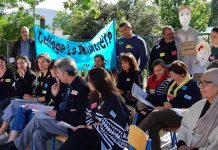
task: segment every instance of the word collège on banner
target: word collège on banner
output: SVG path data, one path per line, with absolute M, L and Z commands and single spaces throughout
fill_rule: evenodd
M 105 60 L 105 68 L 108 69 L 115 69 L 116 67 L 116 50 L 115 41 L 116 39 L 115 20 L 113 20 L 97 33 L 95 37 L 91 40 L 86 42 L 77 42 L 66 40 L 54 35 L 48 31 L 40 28 L 34 25 L 34 29 L 35 41 L 37 57 L 40 54 L 44 53 L 48 53 L 52 59 L 55 59 L 65 57 L 69 57 L 75 59 L 75 60 L 77 64 L 78 70 L 88 70 L 94 67 L 94 56 L 98 54 L 100 54 L 104 56 Z

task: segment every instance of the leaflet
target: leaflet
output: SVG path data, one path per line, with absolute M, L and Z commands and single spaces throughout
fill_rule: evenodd
M 148 95 L 146 92 L 141 89 L 138 85 L 134 83 L 132 87 L 132 88 L 131 92 L 133 97 L 134 97 L 146 105 L 153 108 L 156 107 L 148 101 L 146 99 Z
M 55 106 L 48 106 L 40 104 L 26 104 L 25 107 L 33 110 L 34 111 L 38 111 L 43 112 L 52 111 L 54 107 Z

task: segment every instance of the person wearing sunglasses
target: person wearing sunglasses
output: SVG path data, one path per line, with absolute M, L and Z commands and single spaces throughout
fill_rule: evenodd
M 201 77 L 200 81 L 198 81 L 198 85 L 200 89 L 201 93 L 204 98 L 204 99 L 199 101 L 190 108 L 188 112 L 187 111 L 182 120 L 181 126 L 179 129 L 177 138 L 178 142 L 177 146 L 178 150 L 214 150 L 218 148 L 218 93 L 218 68 L 214 68 L 206 71 L 205 71 Z

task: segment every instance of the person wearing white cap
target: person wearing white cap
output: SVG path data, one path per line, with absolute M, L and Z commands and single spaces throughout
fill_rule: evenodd
M 178 138 L 178 142 L 177 146 L 178 150 L 214 150 L 218 148 L 218 93 L 218 68 L 214 68 L 208 70 L 204 72 L 198 84 L 200 88 L 201 93 L 204 98 L 203 100 L 199 101 L 191 107 L 189 111 L 183 116 L 181 127 L 179 128 L 178 135 L 177 140 Z

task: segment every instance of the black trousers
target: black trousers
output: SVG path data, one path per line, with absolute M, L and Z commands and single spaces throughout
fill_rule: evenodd
M 164 109 L 165 110 L 158 111 L 154 111 L 149 114 L 139 125 L 140 128 L 144 131 L 148 131 L 149 135 L 149 137 L 152 141 L 151 144 L 152 150 L 161 150 L 160 145 L 160 140 L 159 131 L 168 127 L 172 127 L 179 128 L 181 124 L 182 117 L 178 115 L 173 111 L 172 110 Z
M 3 122 L 2 116 L 3 114 L 4 109 L 10 104 L 11 100 L 10 98 L 7 98 L 1 101 L 0 102 L 0 124 L 4 123 Z
M 97 131 L 92 129 L 81 128 L 72 133 L 65 143 L 64 144 L 61 149 L 62 150 L 101 150 L 101 138 Z

